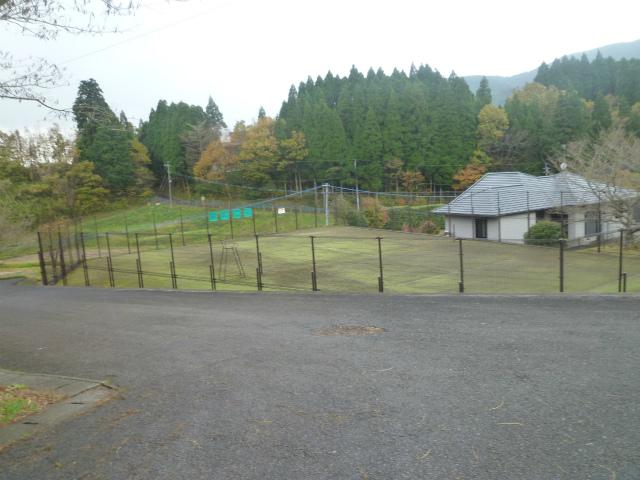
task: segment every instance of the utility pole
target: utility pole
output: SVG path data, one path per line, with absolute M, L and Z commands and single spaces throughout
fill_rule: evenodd
M 329 224 L 329 185 L 328 183 L 324 183 L 322 184 L 323 190 L 324 201 L 325 217 L 325 225 L 328 226 Z
M 172 182 L 170 165 L 168 162 L 164 164 L 167 170 L 168 180 L 169 197 L 170 203 L 170 207 L 171 209 L 173 205 L 172 196 Z
M 356 202 L 357 210 L 359 213 L 360 209 L 359 188 L 358 182 L 357 167 L 357 159 L 354 158 L 354 164 L 355 178 L 356 198 Z

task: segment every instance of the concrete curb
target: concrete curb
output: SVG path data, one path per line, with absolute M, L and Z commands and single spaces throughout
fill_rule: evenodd
M 19 422 L 0 427 L 0 452 L 12 444 L 55 426 L 72 417 L 89 411 L 98 405 L 114 397 L 116 389 L 99 381 L 54 375 L 34 374 L 0 369 L 0 385 L 23 384 L 34 390 L 52 391 L 64 396 L 64 399 L 57 403 L 49 406 L 40 413 L 28 416 Z

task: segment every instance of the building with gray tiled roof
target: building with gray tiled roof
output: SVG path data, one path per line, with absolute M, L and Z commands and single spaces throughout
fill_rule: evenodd
M 497 172 L 486 174 L 473 185 L 447 205 L 433 211 L 445 216 L 445 229 L 451 235 L 460 238 L 476 238 L 521 243 L 525 234 L 532 225 L 541 220 L 559 221 L 563 226 L 566 238 L 571 241 L 581 240 L 587 243 L 596 239 L 599 234 L 608 235 L 618 231 L 622 226 L 610 213 L 605 201 L 605 190 L 612 188 L 605 185 L 589 182 L 582 177 L 566 172 L 538 177 L 519 172 Z M 636 192 L 621 190 L 619 194 L 637 196 Z

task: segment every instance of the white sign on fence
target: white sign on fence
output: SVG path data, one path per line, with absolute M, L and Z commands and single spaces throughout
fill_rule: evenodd
M 281 208 L 278 208 L 277 212 L 280 216 L 281 215 L 286 213 L 286 209 L 284 207 L 279 207 Z

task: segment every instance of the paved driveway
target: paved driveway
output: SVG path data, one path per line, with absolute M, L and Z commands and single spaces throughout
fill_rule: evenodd
M 640 479 L 640 299 L 593 297 L 436 297 L 234 294 L 15 287 L 0 287 L 0 365 L 5 368 L 109 380 L 121 388 L 122 397 L 0 454 L 0 479 L 418 479 Z M 334 324 L 376 325 L 386 332 L 367 336 L 314 336 L 313 331 Z

